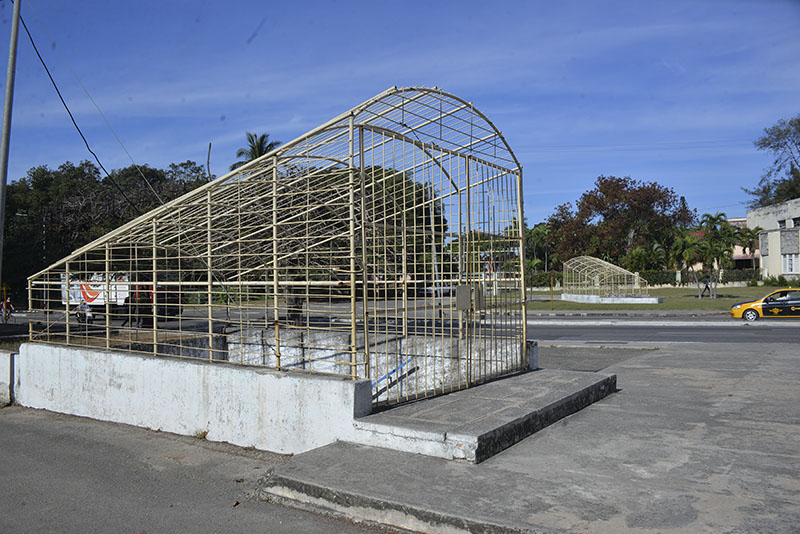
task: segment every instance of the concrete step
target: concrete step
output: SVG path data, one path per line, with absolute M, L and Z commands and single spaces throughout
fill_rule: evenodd
M 478 463 L 507 448 L 550 424 L 579 410 L 615 391 L 617 375 L 574 371 L 541 369 L 497 380 L 446 395 L 399 406 L 377 413 L 356 419 L 354 424 L 359 431 L 353 442 L 448 459 L 465 460 Z
M 259 499 L 363 521 L 420 532 L 491 532 L 506 533 L 535 532 L 517 528 L 492 511 L 474 506 L 485 500 L 480 492 L 504 486 L 506 474 L 496 474 L 474 465 L 509 447 L 539 430 L 605 397 L 616 389 L 616 374 L 553 370 L 538 370 L 510 377 L 444 396 L 400 406 L 355 420 L 361 444 L 340 442 L 297 455 L 259 481 L 255 494 Z M 468 460 L 464 462 L 446 462 L 440 458 Z
M 465 534 L 473 533 L 514 534 L 545 534 L 544 530 L 519 528 L 514 518 L 498 512 L 494 503 L 497 496 L 513 487 L 516 481 L 503 474 L 481 470 L 479 466 L 463 463 L 455 463 L 435 458 L 342 442 L 338 442 L 294 457 L 290 462 L 258 481 L 254 494 L 256 499 L 359 522 L 397 529 L 405 532 Z M 513 491 L 499 499 L 516 503 L 520 496 Z M 516 488 L 515 492 L 525 493 L 525 488 Z

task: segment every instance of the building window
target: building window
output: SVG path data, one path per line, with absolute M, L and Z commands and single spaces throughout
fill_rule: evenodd
M 796 228 L 800 227 L 800 217 L 796 217 L 792 219 L 793 221 L 793 226 Z
M 782 254 L 783 266 L 783 274 L 800 274 L 800 254 L 795 253 L 793 254 Z
M 786 228 L 786 220 L 779 220 L 778 223 L 778 229 L 779 227 L 781 229 Z

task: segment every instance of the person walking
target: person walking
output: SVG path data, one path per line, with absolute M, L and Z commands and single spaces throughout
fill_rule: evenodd
M 4 324 L 8 323 L 9 318 L 10 320 L 11 315 L 15 310 L 10 297 L 7 297 L 2 303 L 2 319 Z
M 76 310 L 76 317 L 79 323 L 93 324 L 93 314 L 89 305 L 82 299 Z
M 701 297 L 708 291 L 710 298 L 711 294 L 710 281 L 710 277 L 706 277 L 705 282 L 705 286 L 702 292 L 701 293 Z

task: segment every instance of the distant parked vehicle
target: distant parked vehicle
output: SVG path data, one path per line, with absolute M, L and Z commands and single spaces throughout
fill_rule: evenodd
M 442 282 L 440 283 L 435 283 L 429 286 L 423 288 L 420 292 L 423 296 L 435 297 L 450 296 L 454 294 L 455 290 L 451 283 L 447 283 Z

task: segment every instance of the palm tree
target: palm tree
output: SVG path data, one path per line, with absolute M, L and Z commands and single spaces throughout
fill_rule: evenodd
M 548 264 L 547 257 L 550 247 L 548 240 L 550 229 L 546 223 L 538 223 L 532 228 L 526 230 L 526 236 L 533 254 L 533 265 L 536 265 L 535 269 L 538 269 L 538 265 L 542 265 L 545 271 L 547 270 Z M 536 253 L 540 251 L 544 252 L 544 259 L 543 263 Z M 537 258 L 539 261 L 537 264 Z
M 666 252 L 661 244 L 655 242 L 647 246 L 641 245 L 633 248 L 625 255 L 620 259 L 626 269 L 638 272 L 646 270 L 663 268 L 666 261 Z
M 759 233 L 763 230 L 761 227 L 750 228 L 744 227 L 739 229 L 739 243 L 743 248 L 746 255 L 749 251 L 750 256 L 751 254 L 752 269 L 755 270 L 755 258 L 754 253 L 756 248 L 758 248 Z
M 720 270 L 724 263 L 729 262 L 732 255 L 732 249 L 738 241 L 738 235 L 736 229 L 729 224 L 724 213 L 717 213 L 713 215 L 707 213 L 702 215 L 701 228 L 704 233 L 703 250 L 703 256 L 711 274 L 712 283 L 711 298 L 716 298 L 716 290 L 719 280 Z
M 700 240 L 686 228 L 679 228 L 670 252 L 670 257 L 678 269 L 685 268 L 691 272 L 696 284 L 698 292 L 698 299 L 701 295 L 700 281 L 694 269 L 694 265 L 699 262 L 700 250 Z
M 230 166 L 230 170 L 234 170 L 251 161 L 272 151 L 280 145 L 281 141 L 269 141 L 269 134 L 256 135 L 255 133 L 246 132 L 248 146 L 237 151 L 236 156 L 241 159 Z

